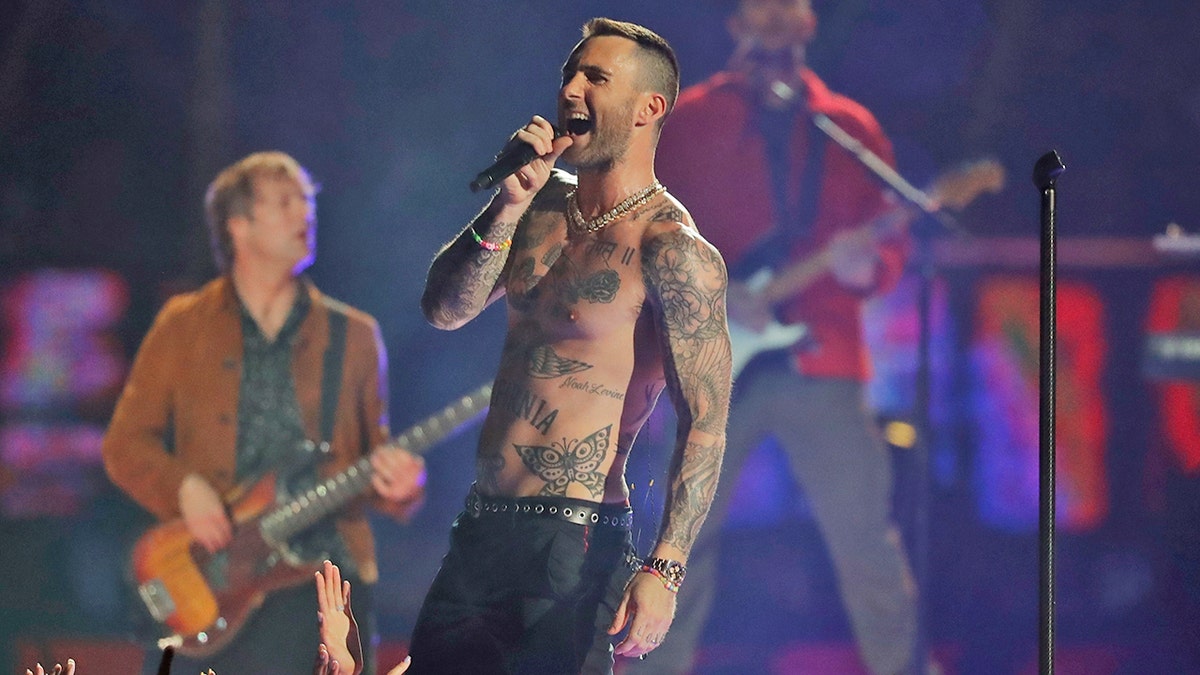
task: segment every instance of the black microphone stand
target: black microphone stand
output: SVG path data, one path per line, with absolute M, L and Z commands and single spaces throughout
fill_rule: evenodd
M 925 217 L 916 222 L 911 229 L 914 241 L 913 266 L 918 270 L 918 339 L 912 423 L 916 431 L 913 452 L 916 476 L 910 528 L 911 563 L 918 590 L 917 605 L 917 634 L 913 647 L 913 665 L 922 669 L 928 656 L 927 616 L 924 598 L 929 576 L 929 537 L 930 455 L 932 428 L 930 417 L 932 318 L 932 289 L 936 273 L 932 242 L 934 235 L 941 231 L 966 236 L 966 231 L 930 197 L 910 183 L 879 157 L 825 115 L 813 114 L 813 123 L 832 140 L 849 152 L 874 175 L 903 199 L 917 208 Z M 925 223 L 938 223 L 931 227 Z
M 1039 675 L 1052 675 L 1054 671 L 1054 553 L 1056 466 L 1055 434 L 1056 430 L 1056 313 L 1056 181 L 1066 168 L 1056 151 L 1050 151 L 1038 159 L 1033 170 L 1033 181 L 1041 194 L 1041 219 L 1039 380 Z

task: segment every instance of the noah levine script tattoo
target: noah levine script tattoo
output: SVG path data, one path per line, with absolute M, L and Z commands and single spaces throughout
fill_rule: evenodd
M 623 401 L 625 397 L 624 392 L 606 387 L 603 383 L 596 383 L 586 380 L 580 380 L 572 376 L 568 376 L 559 386 L 560 389 L 570 389 L 612 399 L 619 401 Z
M 584 486 L 592 496 L 598 498 L 604 495 L 605 474 L 599 470 L 606 456 L 610 443 L 611 424 L 581 439 L 575 440 L 564 439 L 560 442 L 553 442 L 548 446 L 531 446 L 514 444 L 515 449 L 526 467 L 546 483 L 538 494 L 549 496 L 565 496 L 570 485 L 574 482 Z

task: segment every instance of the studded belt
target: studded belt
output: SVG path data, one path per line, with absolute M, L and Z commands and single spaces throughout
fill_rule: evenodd
M 473 484 L 465 501 L 465 512 L 475 518 L 487 514 L 508 514 L 524 516 L 552 518 L 582 525 L 607 526 L 628 528 L 632 526 L 633 518 L 632 509 L 626 505 L 591 503 L 570 498 L 508 497 L 493 497 L 479 494 Z

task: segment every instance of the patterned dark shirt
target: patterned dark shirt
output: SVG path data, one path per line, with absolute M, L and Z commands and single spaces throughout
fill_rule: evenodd
M 281 500 L 314 487 L 318 478 L 316 468 L 320 459 L 302 449 L 306 437 L 297 398 L 291 365 L 299 329 L 311 308 L 311 299 L 302 287 L 288 316 L 274 341 L 269 340 L 243 304 L 241 310 L 243 341 L 243 360 L 238 403 L 238 428 L 236 472 L 238 483 L 255 479 L 270 471 L 277 471 L 278 496 Z M 328 558 L 353 574 L 354 564 L 331 518 L 327 519 L 290 539 L 291 549 L 307 561 Z

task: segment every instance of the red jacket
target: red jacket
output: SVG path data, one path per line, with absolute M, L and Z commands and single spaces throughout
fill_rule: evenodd
M 702 234 L 721 251 L 732 268 L 774 227 L 776 217 L 763 139 L 752 117 L 753 107 L 740 74 L 723 72 L 682 92 L 664 127 L 657 154 L 657 174 L 670 191 L 688 208 Z M 842 286 L 829 273 L 780 307 L 785 322 L 808 324 L 816 346 L 797 355 L 799 369 L 810 376 L 866 379 L 869 375 L 869 360 L 862 337 L 861 312 L 863 293 Z M 826 145 L 819 201 L 811 241 L 796 245 L 789 259 L 802 260 L 821 246 L 836 231 L 860 226 L 886 208 L 880 184 L 851 154 L 830 140 Z M 813 72 L 806 70 L 801 73 L 809 109 L 824 114 L 888 163 L 894 164 L 891 145 L 874 117 L 862 105 L 831 91 Z M 883 243 L 873 293 L 891 288 L 902 274 L 909 243 L 903 237 Z M 793 133 L 790 150 L 793 172 L 789 186 L 794 200 L 800 191 L 809 135 L 822 133 L 811 126 L 809 132 Z M 797 116 L 797 127 L 810 124 L 806 115 Z

